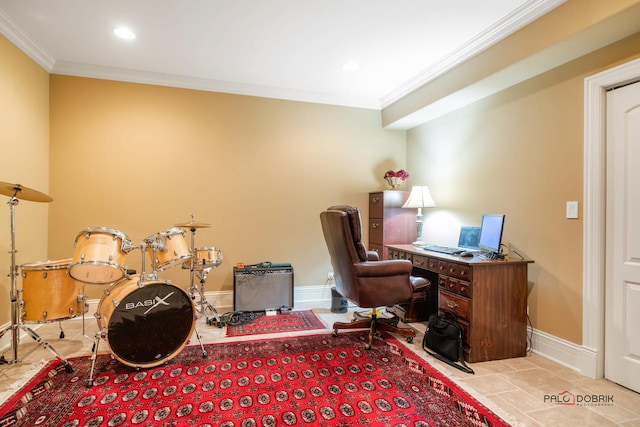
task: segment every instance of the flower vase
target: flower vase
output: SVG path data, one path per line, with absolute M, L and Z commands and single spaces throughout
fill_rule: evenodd
M 399 177 L 387 177 L 389 178 L 385 178 L 391 189 L 395 189 L 402 183 L 402 179 Z

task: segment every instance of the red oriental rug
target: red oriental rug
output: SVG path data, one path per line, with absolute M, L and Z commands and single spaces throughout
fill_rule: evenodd
M 506 426 L 502 420 L 393 338 L 377 340 L 371 350 L 363 350 L 367 332 L 350 332 L 334 337 L 327 334 L 206 345 L 208 355 L 204 359 L 199 345 L 186 347 L 179 355 L 159 367 L 137 370 L 126 366 L 106 355 L 98 355 L 93 388 L 86 387 L 91 361 L 89 357 L 71 359 L 74 373 L 67 373 L 57 360 L 51 362 L 23 388 L 6 402 L 0 409 L 0 426 L 188 426 L 377 426 Z
M 317 316 L 312 310 L 304 310 L 300 311 L 292 311 L 287 314 L 281 314 L 269 316 L 263 315 L 254 319 L 253 321 L 247 324 L 237 325 L 227 325 L 226 336 L 231 337 L 251 335 L 288 332 L 293 332 L 323 329 L 327 329 L 327 327 Z

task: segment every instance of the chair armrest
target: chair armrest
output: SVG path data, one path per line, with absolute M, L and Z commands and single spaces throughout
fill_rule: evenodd
M 411 262 L 407 260 L 381 260 L 383 261 L 367 262 L 362 262 L 354 264 L 354 272 L 357 277 L 373 277 L 405 275 L 410 275 L 413 267 Z
M 370 261 L 379 261 L 379 256 L 378 252 L 374 251 L 367 251 L 367 260 Z

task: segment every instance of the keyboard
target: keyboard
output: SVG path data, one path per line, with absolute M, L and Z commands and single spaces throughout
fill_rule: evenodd
M 436 252 L 448 254 L 460 253 L 460 252 L 464 251 L 458 248 L 447 247 L 435 245 L 429 245 L 421 247 L 423 248 L 423 249 Z

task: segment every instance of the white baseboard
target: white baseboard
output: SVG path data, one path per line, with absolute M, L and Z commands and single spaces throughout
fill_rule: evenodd
M 590 372 L 582 372 L 581 368 L 584 351 L 585 349 L 581 346 L 559 338 L 536 329 L 528 328 L 528 332 L 531 336 L 531 350 L 536 353 L 554 361 L 584 374 L 590 376 Z
M 538 354 L 586 375 L 592 377 L 588 362 L 592 357 L 591 350 L 535 329 L 528 328 L 528 333 L 531 337 L 531 350 Z M 331 286 L 325 285 L 314 286 L 294 287 L 294 308 L 330 308 L 332 303 Z M 233 310 L 233 291 L 205 292 L 205 299 L 221 314 Z M 88 300 L 89 307 L 84 321 L 94 321 L 94 315 L 97 311 L 99 300 Z M 4 352 L 9 348 L 11 340 L 6 338 L 12 334 L 8 330 L 3 337 L 0 347 L 0 351 Z M 40 324 L 30 324 L 29 328 L 35 330 L 41 326 Z M 69 320 L 72 321 L 82 320 L 82 316 Z M 4 330 L 10 324 L 6 323 L 0 329 Z

